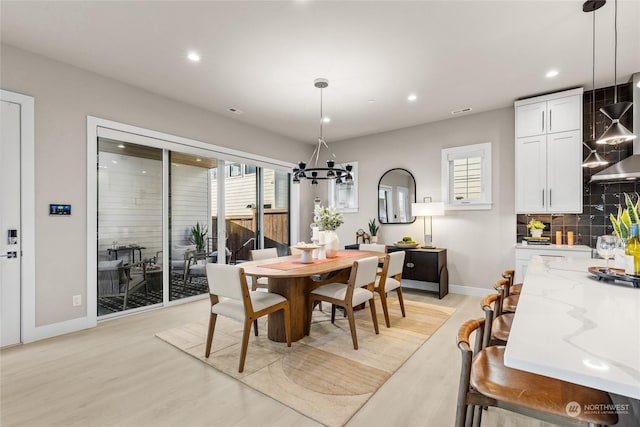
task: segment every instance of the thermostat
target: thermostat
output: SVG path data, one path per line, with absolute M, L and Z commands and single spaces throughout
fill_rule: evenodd
M 49 215 L 62 216 L 67 216 L 71 215 L 71 205 L 67 204 L 51 204 L 50 203 L 49 208 L 50 206 Z

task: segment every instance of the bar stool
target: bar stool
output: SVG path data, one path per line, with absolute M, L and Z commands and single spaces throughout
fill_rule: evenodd
M 514 317 L 514 313 L 508 313 L 502 314 L 500 310 L 502 295 L 501 293 L 486 295 L 480 305 L 485 313 L 485 326 L 483 340 L 483 347 L 494 345 L 505 345 L 508 340 Z M 498 287 L 501 281 L 497 282 Z
M 519 295 L 521 292 L 523 284 L 522 283 L 514 284 L 515 272 L 514 270 L 507 270 L 502 273 L 502 277 L 509 280 L 509 295 Z
M 569 416 L 567 408 L 575 402 L 612 405 L 611 399 L 608 393 L 583 386 L 507 367 L 504 364 L 505 346 L 492 346 L 482 349 L 485 319 L 466 321 L 460 328 L 457 335 L 457 344 L 462 353 L 462 360 L 458 399 L 456 413 L 456 427 L 471 426 L 480 426 L 483 407 L 493 406 L 560 425 L 579 425 L 584 422 L 593 425 L 613 425 L 617 423 L 618 415 L 604 411 L 585 411 L 573 412 Z M 476 336 L 474 351 L 470 345 L 470 335 L 475 332 Z

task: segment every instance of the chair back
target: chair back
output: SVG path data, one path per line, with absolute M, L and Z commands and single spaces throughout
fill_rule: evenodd
M 359 250 L 365 251 L 369 251 L 386 253 L 386 245 L 382 244 L 372 243 L 363 243 L 359 245 Z
M 397 251 L 389 253 L 389 259 L 386 277 L 392 277 L 396 276 L 401 275 L 403 270 L 404 264 L 405 255 L 406 255 L 405 251 Z M 399 279 L 399 277 L 396 278 Z
M 352 281 L 350 277 L 350 281 L 354 286 L 356 288 L 365 286 L 375 282 L 377 271 L 378 261 L 378 257 L 369 257 L 361 259 L 355 261 L 352 272 Z M 353 277 L 353 272 L 355 272 L 355 277 Z
M 242 301 L 243 299 L 243 289 L 247 289 L 243 268 L 234 265 L 207 263 L 206 266 L 207 277 L 210 294 L 229 298 Z
M 303 251 L 302 250 L 292 246 L 289 246 L 289 255 L 301 255 Z
M 262 249 L 250 250 L 249 255 L 249 259 L 252 261 L 267 259 L 272 258 L 278 258 L 278 252 L 277 248 L 265 248 L 267 249 Z

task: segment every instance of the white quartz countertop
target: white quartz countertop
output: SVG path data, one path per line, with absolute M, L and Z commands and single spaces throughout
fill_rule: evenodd
M 561 245 L 551 244 L 547 245 L 533 244 L 529 244 L 517 243 L 516 246 L 517 249 L 547 250 L 562 251 L 591 252 L 592 249 L 588 246 L 584 245 Z
M 587 270 L 591 266 L 604 265 L 604 260 L 598 259 L 546 258 L 537 256 L 532 258 L 527 271 L 505 354 L 505 365 L 511 367 L 634 398 L 640 400 L 640 289 L 594 280 Z

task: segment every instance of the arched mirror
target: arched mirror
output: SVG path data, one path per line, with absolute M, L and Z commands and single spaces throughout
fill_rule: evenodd
M 414 177 L 408 170 L 400 168 L 394 168 L 384 173 L 380 179 L 378 186 L 378 219 L 381 224 L 396 224 L 411 223 L 415 221 L 415 217 L 411 216 L 411 204 L 416 202 L 416 186 Z

